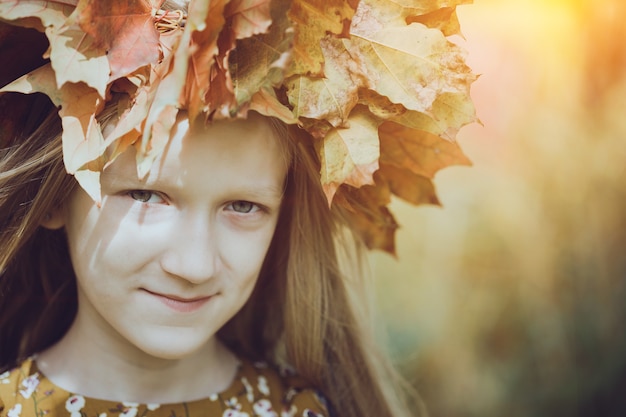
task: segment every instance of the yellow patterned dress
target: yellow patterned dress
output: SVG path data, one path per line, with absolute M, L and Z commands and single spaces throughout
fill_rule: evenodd
M 242 360 L 236 377 L 230 387 L 218 394 L 213 394 L 202 400 L 173 404 L 142 404 L 102 400 L 85 397 L 77 393 L 68 392 L 56 386 L 38 370 L 35 360 L 29 359 L 13 370 L 0 374 L 0 417 L 168 417 L 328 417 L 324 399 L 305 384 L 303 380 L 285 372 L 279 372 L 263 363 L 253 363 Z

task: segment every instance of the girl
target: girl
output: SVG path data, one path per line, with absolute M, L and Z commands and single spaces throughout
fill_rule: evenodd
M 223 122 L 190 131 L 188 119 L 181 115 L 166 151 L 143 181 L 137 178 L 133 150 L 126 151 L 106 170 L 101 180 L 103 196 L 100 208 L 65 172 L 61 158 L 58 120 L 49 117 L 25 142 L 6 150 L 2 158 L 2 237 L 3 257 L 1 354 L 4 368 L 14 369 L 0 379 L 4 416 L 21 408 L 22 413 L 77 411 L 100 414 L 114 408 L 123 413 L 134 412 L 129 404 L 167 404 L 166 412 L 182 413 L 183 407 L 173 408 L 175 403 L 221 415 L 263 415 L 257 409 L 301 415 L 327 415 L 324 402 L 304 387 L 322 389 L 328 382 L 342 378 L 340 369 L 362 380 L 343 383 L 352 396 L 365 381 L 378 381 L 368 368 L 364 349 L 357 341 L 357 329 L 347 308 L 345 289 L 338 274 L 332 239 L 333 223 L 318 182 L 306 150 L 300 149 L 282 131 L 260 116 L 252 115 L 245 121 Z M 282 334 L 293 339 L 287 345 L 293 361 L 310 382 L 278 382 L 284 378 L 253 362 L 272 358 Z M 329 337 L 328 332 L 337 332 L 331 346 L 318 346 Z M 307 281 L 298 288 L 290 288 L 287 279 Z M 351 401 L 343 393 L 336 412 Z M 326 293 L 333 300 L 316 300 L 315 293 Z M 381 394 L 368 388 L 366 397 Z M 77 398 L 81 408 L 67 402 Z M 210 400 L 218 392 L 220 400 Z
M 225 4 L 155 5 L 139 2 L 79 2 L 77 6 L 23 1 L 0 7 L 0 17 L 17 26 L 10 33 L 30 44 L 44 36 L 19 26 L 39 28 L 48 38 L 50 63 L 35 60 L 15 64 L 25 76 L 5 87 L 4 92 L 42 93 L 26 97 L 10 93 L 0 96 L 8 115 L 3 121 L 0 170 L 0 417 L 53 415 L 90 416 L 331 416 L 399 416 L 408 414 L 387 364 L 378 356 L 356 309 L 358 268 L 342 268 L 345 253 L 358 265 L 361 234 L 353 209 L 370 207 L 362 195 L 336 189 L 350 178 L 320 184 L 320 169 L 329 171 L 312 136 L 332 138 L 332 125 L 294 117 L 294 107 L 282 104 L 291 90 L 279 80 L 296 65 L 292 25 L 295 10 L 286 2 L 261 2 L 252 16 L 239 0 Z M 353 126 L 366 125 L 380 115 L 353 104 Z M 118 58 L 134 36 L 142 39 L 142 49 Z M 266 69 L 256 40 L 271 46 Z M 106 63 L 104 83 L 98 76 L 102 62 Z M 3 85 L 18 77 L 9 70 Z M 242 19 L 256 22 L 254 28 L 243 25 Z M 340 204 L 327 204 L 335 194 Z M 114 16 L 127 16 L 122 25 Z

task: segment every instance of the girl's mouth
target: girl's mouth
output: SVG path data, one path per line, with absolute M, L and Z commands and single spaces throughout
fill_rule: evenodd
M 213 296 L 204 296 L 189 298 L 172 294 L 162 294 L 143 289 L 145 292 L 154 297 L 171 309 L 183 313 L 188 313 L 193 312 L 199 309 L 210 300 Z

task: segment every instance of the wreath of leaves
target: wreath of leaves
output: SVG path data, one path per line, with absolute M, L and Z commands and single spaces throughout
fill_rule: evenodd
M 447 38 L 460 32 L 455 8 L 472 0 L 297 0 L 289 1 L 251 0 L 191 1 L 187 13 L 161 11 L 161 1 L 93 0 L 0 0 L 0 44 L 12 36 L 12 28 L 33 28 L 46 36 L 49 46 L 43 57 L 50 61 L 1 88 L 0 92 L 45 93 L 58 108 L 63 128 L 63 152 L 66 169 L 97 202 L 100 198 L 99 173 L 130 145 L 137 148 L 138 175 L 143 176 L 166 145 L 178 112 L 185 108 L 191 119 L 203 118 L 207 121 L 244 116 L 251 110 L 301 126 L 311 134 L 321 161 L 320 179 L 329 204 L 342 204 L 355 215 L 352 220 L 369 247 L 394 252 L 395 219 L 387 207 L 393 194 L 414 204 L 438 204 L 432 180 L 437 170 L 453 164 L 470 164 L 453 139 L 462 126 L 477 121 L 469 90 L 476 77 L 465 63 L 465 52 Z M 96 118 L 113 92 L 127 95 L 119 107 L 119 123 L 104 136 Z

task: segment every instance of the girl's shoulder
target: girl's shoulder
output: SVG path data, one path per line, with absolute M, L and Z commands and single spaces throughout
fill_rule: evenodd
M 210 395 L 205 399 L 179 404 L 141 404 L 126 402 L 118 402 L 89 398 L 60 389 L 39 372 L 33 359 L 28 359 L 19 366 L 0 375 L 0 417 L 155 417 L 194 417 L 200 415 L 210 417 L 323 417 L 329 416 L 324 398 L 303 379 L 287 369 L 271 366 L 267 364 L 242 360 L 238 374 L 230 387 L 220 393 Z

